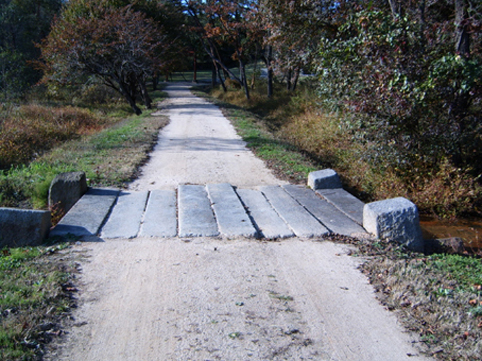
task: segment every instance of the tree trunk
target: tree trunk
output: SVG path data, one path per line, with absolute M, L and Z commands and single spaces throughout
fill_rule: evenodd
M 119 88 L 121 93 L 128 102 L 131 107 L 134 111 L 136 115 L 138 115 L 142 114 L 142 112 L 139 107 L 138 108 L 136 104 L 135 97 L 130 93 L 129 88 L 129 86 L 123 82 L 119 82 Z
M 292 69 L 290 66 L 286 75 L 287 81 L 287 90 L 290 91 L 292 90 Z
M 248 101 L 250 98 L 249 89 L 246 78 L 245 67 L 243 62 L 239 56 L 239 62 L 241 79 L 242 83 L 241 83 L 244 89 L 246 98 Z M 239 55 L 240 57 L 240 54 Z
M 156 91 L 157 89 L 158 83 L 159 85 L 159 74 L 156 72 L 157 73 L 153 75 L 152 80 L 152 85 L 153 91 Z
M 147 89 L 144 79 L 140 78 L 138 81 L 141 94 L 144 104 L 147 108 L 148 109 L 152 109 L 152 100 L 149 95 Z
M 197 62 L 196 53 L 194 52 L 193 69 L 193 82 L 196 83 L 197 83 Z
M 272 98 L 273 94 L 273 78 L 272 57 L 272 46 L 268 44 L 267 49 L 266 63 L 267 67 L 267 78 L 268 76 L 267 83 L 268 81 L 267 90 L 267 94 L 268 98 Z
M 225 93 L 227 92 L 227 88 L 225 84 L 225 82 L 221 73 L 221 69 L 216 65 L 216 67 L 219 79 L 220 79 L 220 82 L 224 92 Z
M 301 68 L 299 67 L 297 67 L 294 74 L 294 78 L 292 84 L 292 91 L 295 91 L 296 89 L 300 74 L 301 70 Z
M 214 62 L 213 65 L 212 70 L 212 74 L 211 85 L 213 89 L 216 85 L 217 81 L 217 68 Z
M 460 54 L 466 57 L 470 57 L 470 35 L 467 30 L 467 21 L 468 17 L 466 0 L 455 0 L 455 16 L 456 34 L 455 51 Z
M 401 12 L 401 4 L 399 0 L 388 0 L 391 10 L 393 17 L 395 17 L 395 18 L 399 16 Z

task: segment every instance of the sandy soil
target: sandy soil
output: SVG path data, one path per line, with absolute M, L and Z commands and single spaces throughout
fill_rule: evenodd
M 141 177 L 132 183 L 129 188 L 133 190 L 174 189 L 180 184 L 201 184 L 226 182 L 239 187 L 247 188 L 263 185 L 287 184 L 278 179 L 267 169 L 262 161 L 256 158 L 237 134 L 231 124 L 217 107 L 198 97 L 191 95 L 188 84 L 176 84 L 168 86 L 164 91 L 169 94 L 169 98 L 161 104 L 161 113 L 170 117 L 170 124 L 161 131 L 158 143 L 151 155 L 150 161 L 141 170 Z
M 294 239 L 277 242 L 262 242 L 254 240 L 225 241 L 217 239 L 194 238 L 189 240 L 175 239 L 150 239 L 120 240 L 97 243 L 84 243 L 80 246 L 92 256 L 83 265 L 81 308 L 75 313 L 75 326 L 62 349 L 50 356 L 52 360 L 326 360 L 380 361 L 421 360 L 409 337 L 397 324 L 395 316 L 382 308 L 374 298 L 372 289 L 365 277 L 356 268 L 359 260 L 346 254 L 347 246 L 326 242 L 306 241 Z
M 85 242 L 75 246 L 75 251 L 82 251 L 89 257 L 81 261 L 82 269 L 79 287 L 79 308 L 73 313 L 74 325 L 66 334 L 59 348 L 46 356 L 46 360 L 117 360 L 149 361 L 154 360 L 330 360 L 379 361 L 422 360 L 408 335 L 397 323 L 395 316 L 379 305 L 366 278 L 357 268 L 359 259 L 346 255 L 347 247 L 329 242 L 292 239 L 274 242 L 240 239 L 230 241 L 215 238 L 169 239 L 138 239 Z M 169 101 L 168 112 L 173 122 L 162 132 L 159 143 L 140 179 L 132 184 L 131 189 L 175 188 L 178 183 L 228 182 L 234 185 L 249 187 L 264 184 L 280 184 L 244 146 L 220 112 L 203 100 L 190 96 L 183 85 L 168 88 L 170 96 L 180 96 Z

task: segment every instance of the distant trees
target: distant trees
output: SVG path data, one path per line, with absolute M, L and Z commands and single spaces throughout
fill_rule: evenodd
M 256 22 L 251 22 L 256 10 L 254 1 L 247 0 L 243 1 L 232 1 L 228 0 L 214 1 L 210 0 L 206 1 L 194 1 L 190 0 L 187 4 L 187 10 L 191 18 L 192 28 L 198 36 L 205 51 L 211 59 L 214 67 L 218 73 L 223 87 L 225 87 L 221 73 L 237 82 L 243 87 L 246 96 L 249 100 L 249 89 L 246 76 L 245 65 L 249 58 L 249 50 L 255 40 L 252 29 Z M 231 50 L 231 58 L 237 62 L 239 67 L 239 76 L 230 69 L 220 55 L 220 46 Z
M 0 0 L 0 97 L 6 100 L 20 96 L 30 86 L 39 80 L 42 74 L 29 65 L 29 61 L 34 61 L 39 57 L 40 51 L 35 47 L 35 43 L 47 36 L 50 30 L 50 24 L 54 16 L 60 11 L 63 0 Z
M 146 84 L 147 79 L 171 60 L 164 55 L 172 44 L 161 25 L 152 18 L 159 14 L 151 13 L 149 18 L 144 11 L 136 11 L 133 5 L 120 6 L 109 1 L 71 0 L 58 20 L 54 23 L 51 33 L 41 44 L 44 73 L 44 82 L 73 83 L 80 81 L 87 76 L 94 76 L 103 81 L 104 84 L 114 89 L 126 99 L 137 115 L 142 112 L 136 103 L 140 98 L 147 108 L 151 108 L 151 100 L 148 94 Z M 135 4 L 139 7 L 139 2 Z

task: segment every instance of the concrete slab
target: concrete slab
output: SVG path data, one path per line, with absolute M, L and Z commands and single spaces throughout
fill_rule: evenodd
M 317 190 L 316 192 L 350 218 L 360 225 L 363 225 L 363 209 L 365 204 L 357 198 L 348 192 L 341 188 L 336 189 L 325 189 Z
M 59 236 L 65 236 L 69 234 L 76 236 L 93 236 L 97 235 L 102 225 L 110 211 L 120 191 L 116 189 L 104 189 L 98 188 L 96 189 L 89 189 L 85 195 L 77 202 L 50 233 L 48 237 Z
M 178 189 L 178 200 L 179 232 L 179 237 L 203 237 L 218 236 L 219 233 L 217 225 L 205 187 L 198 185 L 180 185 Z
M 176 197 L 176 192 L 171 190 L 154 190 L 150 192 L 139 236 L 148 237 L 175 237 L 177 234 L 177 220 Z
M 317 195 L 314 191 L 302 186 L 291 185 L 287 185 L 282 187 L 294 198 L 300 203 L 315 217 L 326 227 L 332 232 L 337 234 L 355 237 L 360 236 L 366 237 L 368 234 L 365 229 L 344 214 L 331 204 Z
M 278 214 L 289 226 L 298 237 L 305 237 L 309 238 L 314 237 L 319 237 L 327 234 L 330 232 L 303 207 L 282 188 L 278 186 L 259 187 Z
M 10 208 L 2 207 L 0 210 L 0 249 L 4 247 L 16 247 L 40 245 L 44 240 L 48 233 L 51 225 L 51 215 L 49 211 Z
M 278 214 L 273 208 L 261 191 L 249 189 L 241 189 L 237 188 L 237 193 L 240 197 L 243 203 L 248 209 L 249 214 L 252 218 L 255 225 L 260 233 L 260 237 L 271 239 L 295 237 L 295 235 L 285 222 L 280 218 Z
M 222 235 L 228 237 L 242 236 L 245 237 L 257 237 L 257 231 L 253 225 L 243 205 L 231 185 L 227 183 L 222 183 L 220 184 L 208 184 L 206 188 L 214 210 L 219 230 Z
M 112 239 L 117 238 L 124 238 L 128 239 L 136 237 L 139 231 L 142 218 L 146 205 L 148 195 L 148 191 L 134 192 L 122 191 L 117 198 L 117 202 L 114 207 L 108 220 L 104 226 L 101 233 L 101 238 L 108 238 Z

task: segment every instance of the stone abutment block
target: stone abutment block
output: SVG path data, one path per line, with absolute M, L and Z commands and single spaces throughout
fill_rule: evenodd
M 423 251 L 424 245 L 419 219 L 419 214 L 416 205 L 402 197 L 374 202 L 365 205 L 363 211 L 363 226 L 368 232 L 373 234 L 380 239 L 388 239 L 398 243 L 402 244 L 415 251 Z
M 12 208 L 0 208 L 0 248 L 7 247 L 16 247 L 40 245 L 48 235 L 51 224 L 51 216 L 49 211 L 33 210 L 28 210 Z
M 342 184 L 340 179 L 337 173 L 332 169 L 318 170 L 320 171 L 311 172 L 308 177 L 308 186 L 314 190 L 323 189 L 327 189 L 342 188 Z

